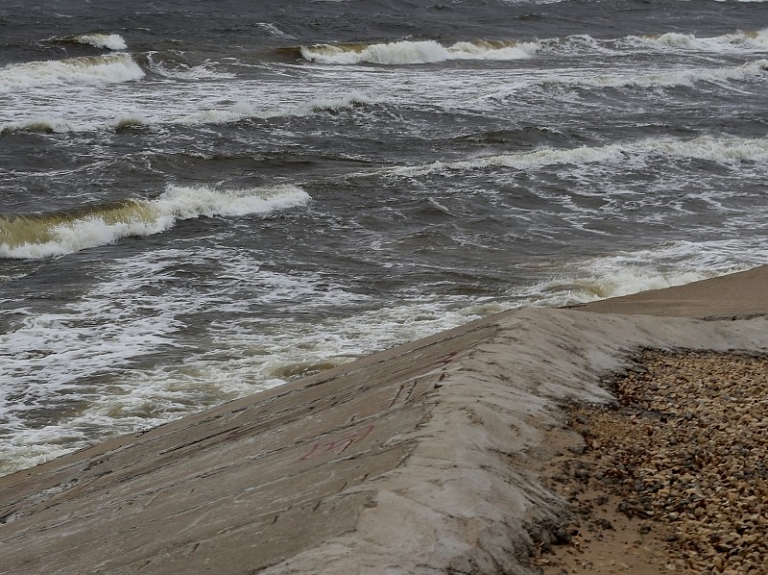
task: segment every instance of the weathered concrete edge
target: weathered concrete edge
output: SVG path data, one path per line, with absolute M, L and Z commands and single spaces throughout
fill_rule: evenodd
M 162 437 L 195 427 L 202 427 L 219 418 L 274 398 L 288 398 L 299 395 L 308 388 L 318 386 L 340 377 L 359 374 L 376 364 L 386 365 L 394 359 L 416 353 L 455 339 L 470 337 L 483 338 L 482 333 L 498 330 L 498 320 L 516 310 L 489 317 L 475 320 L 451 329 L 352 361 L 307 377 L 236 399 L 215 407 L 182 417 L 176 420 L 138 432 L 121 435 L 52 459 L 29 468 L 19 470 L 0 477 L 0 488 L 6 488 L 40 478 L 79 469 L 84 462 L 142 443 L 150 443 Z
M 766 314 L 768 310 L 768 264 L 750 269 L 678 286 L 641 292 L 629 295 L 602 300 L 573 307 L 580 310 L 601 313 L 636 314 L 672 317 L 697 317 L 711 320 L 730 319 L 747 319 Z
M 410 446 L 408 458 L 394 469 L 336 495 L 340 498 L 364 491 L 367 503 L 350 531 L 299 552 L 286 554 L 284 559 L 261 573 L 528 573 L 526 558 L 532 529 L 544 537 L 563 509 L 562 502 L 541 487 L 536 469 L 548 456 L 547 430 L 563 423 L 558 407 L 564 400 L 610 401 L 610 395 L 598 385 L 601 376 L 621 368 L 627 356 L 640 347 L 765 350 L 768 345 L 767 319 L 719 321 L 587 313 L 582 310 L 524 309 L 481 320 L 255 396 L 248 397 L 141 434 L 123 437 L 0 480 L 0 486 L 45 504 L 45 498 L 69 497 L 66 478 L 75 476 L 87 482 L 95 470 L 91 462 L 159 439 L 173 445 L 177 432 L 186 446 L 210 435 L 221 418 L 251 404 L 272 398 L 293 399 L 314 388 L 316 394 L 337 377 L 364 377 L 371 365 L 385 379 L 419 355 L 430 355 L 441 367 L 423 375 L 438 379 L 438 387 L 423 397 L 430 418 L 414 431 L 403 432 Z M 765 312 L 765 267 L 760 273 L 738 278 L 717 282 L 717 303 L 707 291 L 712 284 L 687 289 L 676 305 L 683 303 L 681 315 L 689 314 L 691 303 L 708 315 L 743 311 L 737 299 L 720 288 L 733 279 L 750 300 L 749 314 Z M 441 359 L 448 348 L 461 351 L 444 364 Z M 257 572 L 244 565 L 236 573 Z M 89 573 L 96 566 L 82 564 Z M 663 302 L 663 293 L 652 296 Z
M 490 338 L 467 352 L 444 380 L 435 400 L 432 418 L 419 432 L 417 447 L 404 465 L 376 480 L 375 506 L 363 511 L 355 531 L 297 555 L 263 572 L 271 575 L 319 572 L 328 574 L 373 573 L 501 573 L 530 575 L 526 557 L 531 547 L 531 529 L 546 537 L 548 525 L 556 524 L 565 504 L 541 485 L 537 470 L 553 454 L 546 442 L 547 430 L 564 424 L 559 406 L 566 400 L 597 402 L 611 401 L 611 395 L 599 385 L 601 377 L 622 368 L 631 353 L 643 347 L 765 351 L 768 347 L 768 320 L 706 321 L 693 319 L 589 314 L 566 310 L 529 309 L 496 317 L 500 329 Z

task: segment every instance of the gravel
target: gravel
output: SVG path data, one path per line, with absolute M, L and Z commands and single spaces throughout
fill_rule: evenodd
M 612 407 L 576 406 L 570 410 L 574 428 L 582 434 L 586 446 L 582 455 L 575 455 L 566 466 L 572 479 L 595 482 L 608 493 L 619 498 L 618 511 L 644 520 L 645 530 L 656 529 L 663 533 L 670 556 L 681 570 L 696 574 L 761 575 L 768 574 L 768 357 L 746 354 L 690 351 L 676 352 L 645 350 L 638 358 L 634 368 L 610 381 L 619 402 Z

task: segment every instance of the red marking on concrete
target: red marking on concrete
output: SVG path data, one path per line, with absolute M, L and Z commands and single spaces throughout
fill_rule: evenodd
M 455 357 L 460 352 L 456 351 L 453 351 L 439 360 L 438 361 L 437 363 L 443 366 L 447 365 L 448 363 L 452 362 Z
M 375 426 L 372 424 L 334 440 L 322 443 L 315 443 L 310 450 L 301 457 L 299 461 L 305 460 L 318 455 L 335 452 L 340 454 L 352 444 L 360 441 L 369 435 Z

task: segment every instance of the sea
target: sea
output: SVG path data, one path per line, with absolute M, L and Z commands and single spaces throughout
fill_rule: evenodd
M 562 306 L 695 281 L 753 267 L 768 262 L 768 2 L 696 0 L 58 0 L 0 0 L 0 475 L 23 469 L 116 435 L 132 433 L 498 312 L 523 306 Z

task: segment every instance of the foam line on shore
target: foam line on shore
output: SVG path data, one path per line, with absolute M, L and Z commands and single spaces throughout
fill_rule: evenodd
M 754 296 L 748 310 L 760 299 L 763 315 L 738 321 L 611 314 L 555 309 L 521 309 L 485 319 L 139 434 L 123 437 L 0 479 L 0 538 L 10 570 L 19 575 L 44 572 L 85 572 L 97 565 L 112 572 L 133 572 L 140 566 L 157 575 L 194 571 L 205 562 L 223 575 L 240 573 L 243 565 L 268 575 L 310 572 L 332 574 L 407 572 L 533 573 L 525 562 L 535 537 L 548 537 L 547 526 L 558 525 L 566 504 L 542 485 L 536 470 L 552 454 L 547 439 L 548 429 L 564 425 L 564 401 L 611 402 L 613 397 L 600 385 L 601 377 L 621 369 L 632 352 L 643 347 L 765 351 L 768 347 L 768 295 Z M 749 293 L 763 294 L 768 268 L 763 267 L 728 278 L 734 300 Z M 703 298 L 722 286 L 711 280 L 688 287 Z M 710 316 L 722 311 L 723 298 L 711 300 Z

